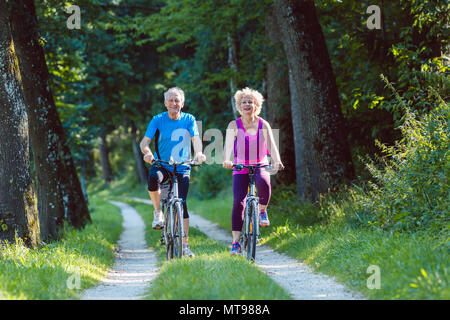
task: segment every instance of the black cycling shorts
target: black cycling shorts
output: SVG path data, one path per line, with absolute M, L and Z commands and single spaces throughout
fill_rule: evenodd
M 165 168 L 161 167 L 152 166 L 149 173 L 148 180 L 148 191 L 156 191 L 160 189 L 160 185 L 164 183 L 168 183 L 170 178 L 170 174 Z M 189 218 L 186 201 L 188 193 L 190 178 L 190 173 L 177 173 L 178 189 L 178 196 L 182 199 L 183 209 L 183 215 L 184 219 Z

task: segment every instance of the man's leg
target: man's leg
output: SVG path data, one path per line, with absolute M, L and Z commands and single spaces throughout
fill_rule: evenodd
M 188 244 L 189 238 L 189 215 L 186 201 L 188 193 L 190 178 L 190 174 L 178 174 L 177 176 L 179 187 L 179 197 L 183 199 L 183 223 L 185 235 L 183 238 L 184 254 L 192 257 L 194 254 L 190 249 Z
M 148 184 L 148 189 L 151 200 L 154 207 L 154 219 L 151 226 L 155 229 L 159 229 L 163 228 L 164 224 L 164 218 L 162 213 L 160 209 L 160 199 L 161 195 L 160 184 L 168 177 L 164 173 L 164 169 L 156 167 L 152 167 L 149 173 Z
M 154 207 L 155 211 L 160 211 L 160 202 L 161 190 L 159 189 L 156 191 L 149 191 L 150 198 Z

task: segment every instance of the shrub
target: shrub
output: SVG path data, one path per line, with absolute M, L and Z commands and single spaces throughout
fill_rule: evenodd
M 216 196 L 225 188 L 232 185 L 232 171 L 223 168 L 222 165 L 216 164 L 212 164 L 210 165 L 203 165 L 199 168 L 193 170 L 191 179 L 192 183 L 192 188 L 194 195 L 201 199 L 210 199 Z
M 385 79 L 386 83 L 394 92 L 401 103 L 405 113 L 401 130 L 403 139 L 394 146 L 379 145 L 385 155 L 382 160 L 383 165 L 380 169 L 373 161 L 366 164 L 375 181 L 368 183 L 368 188 L 355 197 L 355 204 L 360 214 L 370 215 L 374 223 L 384 228 L 399 231 L 410 231 L 427 230 L 439 236 L 448 234 L 449 212 L 449 193 L 448 184 L 450 172 L 449 113 L 449 106 L 439 96 L 440 102 L 432 111 L 419 118 L 412 113 L 406 103 L 402 101 L 390 83 Z M 431 88 L 432 93 L 438 96 Z

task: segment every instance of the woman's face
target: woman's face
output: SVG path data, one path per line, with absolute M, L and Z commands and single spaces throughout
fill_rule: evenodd
M 257 106 L 253 97 L 248 95 L 242 98 L 240 106 L 241 108 L 242 115 L 252 115 L 256 112 Z

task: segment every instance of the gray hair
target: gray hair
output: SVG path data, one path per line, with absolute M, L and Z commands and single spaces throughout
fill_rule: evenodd
M 177 87 L 173 87 L 169 89 L 164 93 L 164 97 L 165 101 L 168 99 L 170 94 L 176 94 L 180 96 L 183 103 L 185 100 L 185 98 L 183 90 Z

